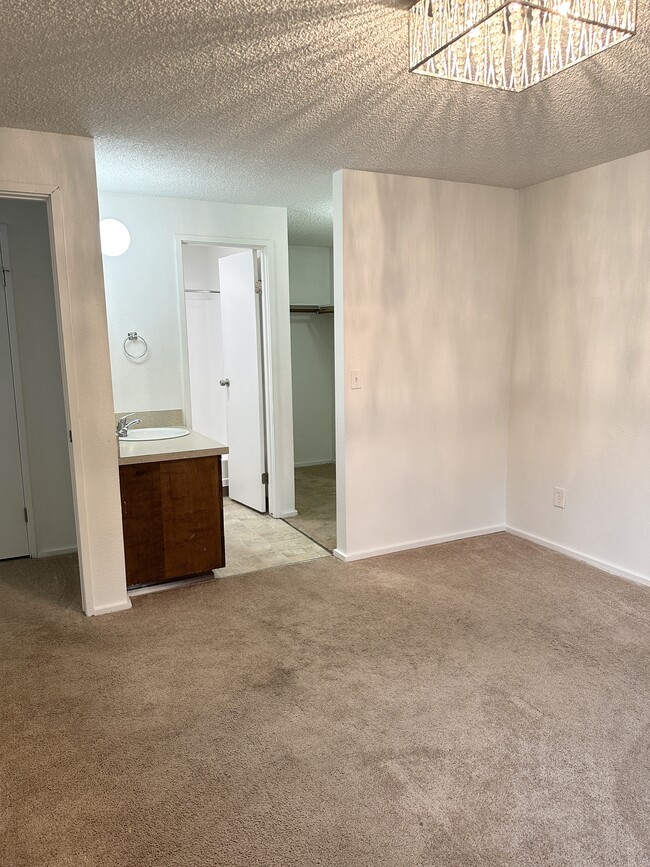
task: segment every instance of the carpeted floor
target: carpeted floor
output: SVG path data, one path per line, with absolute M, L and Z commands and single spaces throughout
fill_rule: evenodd
M 336 502 L 335 463 L 308 467 L 295 468 L 295 488 L 297 516 L 286 520 L 293 526 L 331 551 L 336 547 Z
M 0 863 L 5 867 L 346 867 L 428 867 L 649 865 L 650 861 L 650 657 L 650 591 L 502 533 L 348 564 L 326 558 L 135 599 L 132 611 L 90 620 L 78 614 L 72 561 L 44 562 L 0 565 L 1 753 Z

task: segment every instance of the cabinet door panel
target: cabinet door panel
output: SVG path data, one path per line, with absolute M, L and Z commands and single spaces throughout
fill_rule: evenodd
M 145 463 L 120 466 L 120 480 L 127 586 L 149 583 L 156 583 L 165 579 L 164 556 L 164 544 L 160 476 L 158 463 L 150 464 Z
M 127 586 L 154 584 L 207 572 L 225 565 L 221 463 L 219 457 L 208 457 L 120 466 L 120 478 Z
M 165 561 L 165 576 L 174 577 L 200 574 L 224 566 L 223 529 L 220 462 L 215 456 L 164 462 L 160 464 Z

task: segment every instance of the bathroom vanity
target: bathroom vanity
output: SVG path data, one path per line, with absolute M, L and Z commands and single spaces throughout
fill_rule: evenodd
M 181 438 L 149 441 L 119 440 L 119 468 L 127 582 L 128 587 L 156 584 L 205 573 L 225 566 L 225 554 L 221 457 L 228 452 L 227 447 L 195 432 Z

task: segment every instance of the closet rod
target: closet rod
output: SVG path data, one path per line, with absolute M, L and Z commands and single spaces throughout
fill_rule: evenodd
M 290 313 L 306 313 L 325 314 L 334 312 L 334 306 L 305 305 L 290 305 Z

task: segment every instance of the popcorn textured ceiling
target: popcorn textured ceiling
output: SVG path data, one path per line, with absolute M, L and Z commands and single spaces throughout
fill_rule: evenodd
M 518 95 L 408 74 L 407 3 L 396 0 L 86 0 L 16 0 L 4 5 L 0 33 L 0 125 L 93 136 L 96 140 L 99 182 L 101 189 L 284 206 L 289 209 L 291 243 L 331 243 L 331 173 L 342 167 L 515 187 L 521 187 L 650 148 L 650 42 L 645 24 L 650 0 L 639 2 L 639 31 L 634 39 Z

